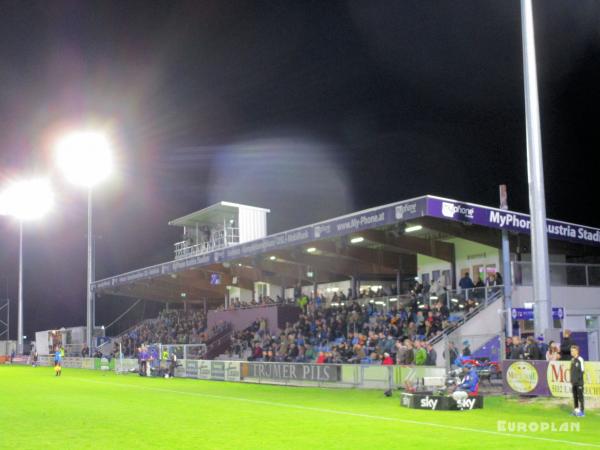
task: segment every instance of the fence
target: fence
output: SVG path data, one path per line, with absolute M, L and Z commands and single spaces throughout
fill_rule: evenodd
M 404 387 L 407 382 L 417 383 L 428 377 L 443 377 L 446 372 L 443 368 L 416 366 L 397 366 L 334 364 L 324 364 L 228 361 L 182 359 L 178 361 L 178 366 L 175 373 L 175 377 L 222 381 L 230 381 L 312 387 L 379 389 L 385 390 Z M 122 372 L 138 372 L 139 364 L 136 359 L 96 358 L 64 357 L 63 367 Z M 43 366 L 53 366 L 53 357 L 40 355 L 39 364 Z
M 459 331 L 449 336 L 445 336 L 440 344 L 442 344 L 435 347 L 440 350 L 437 355 L 438 361 L 438 366 L 443 365 L 446 369 L 450 369 L 455 363 L 456 358 L 461 357 L 466 353 L 468 358 L 480 362 L 484 365 L 490 366 L 490 363 L 494 363 L 492 369 L 494 374 L 499 374 L 500 370 L 499 364 L 505 359 L 506 352 L 505 348 L 505 337 L 504 333 L 463 334 Z
M 207 344 L 151 344 L 148 348 L 155 348 L 158 356 L 162 357 L 163 352 L 166 351 L 170 354 L 175 353 L 178 359 L 189 359 L 198 360 L 204 358 L 207 352 Z
M 414 383 L 427 377 L 442 377 L 447 372 L 442 368 L 415 366 L 392 366 L 370 365 L 334 364 L 320 364 L 273 362 L 259 362 L 204 360 L 195 361 L 187 360 L 181 362 L 176 371 L 176 376 L 190 378 L 225 381 L 237 381 L 249 383 L 258 383 L 299 386 L 375 389 L 391 389 L 404 386 L 407 381 Z
M 454 307 L 448 308 L 450 312 L 449 325 L 442 330 L 442 332 L 430 340 L 431 344 L 436 344 L 447 337 L 456 333 L 464 323 L 470 320 L 485 309 L 495 301 L 503 298 L 503 292 L 502 287 L 494 287 L 492 288 L 476 288 L 468 290 L 464 290 L 463 294 L 449 299 L 450 303 Z M 483 294 L 483 299 L 479 299 L 481 294 Z
M 197 244 L 190 245 L 190 241 L 182 241 L 174 244 L 175 250 L 175 259 L 179 259 L 195 255 L 202 255 L 212 251 L 234 245 L 239 243 L 239 228 L 229 227 L 225 227 L 224 229 L 218 230 L 214 230 L 209 240 L 204 240 Z

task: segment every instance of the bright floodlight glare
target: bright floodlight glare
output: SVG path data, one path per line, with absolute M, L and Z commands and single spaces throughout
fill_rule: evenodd
M 75 184 L 90 188 L 107 178 L 111 172 L 113 163 L 111 150 L 109 141 L 103 134 L 95 132 L 86 131 L 73 133 L 68 135 L 58 142 L 56 149 L 57 164 L 69 181 Z
M 358 237 L 353 238 L 349 241 L 353 244 L 358 243 L 360 243 L 364 241 L 364 238 L 360 236 Z
M 305 250 L 309 253 L 313 253 L 316 252 L 317 249 L 314 247 L 310 247 Z
M 53 193 L 49 182 L 44 179 L 27 180 L 14 182 L 5 189 L 0 196 L 0 213 L 12 216 L 24 221 L 38 219 L 47 213 L 51 208 L 53 204 Z

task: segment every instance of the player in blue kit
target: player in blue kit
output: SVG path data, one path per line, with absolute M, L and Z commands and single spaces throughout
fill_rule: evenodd
M 54 365 L 55 375 L 57 376 L 61 376 L 62 370 L 62 357 L 61 350 L 57 349 L 54 354 Z

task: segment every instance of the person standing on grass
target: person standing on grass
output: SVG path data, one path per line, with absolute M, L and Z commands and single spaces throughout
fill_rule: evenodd
M 177 365 L 177 357 L 175 351 L 173 350 L 171 354 L 171 356 L 169 366 L 169 377 L 172 378 L 174 377 L 175 372 Z
M 62 355 L 59 349 L 55 349 L 54 360 L 54 364 L 55 376 L 61 376 L 62 370 Z
M 576 345 L 571 345 L 571 354 L 572 358 L 570 368 L 570 374 L 574 403 L 574 410 L 573 415 L 580 417 L 584 417 L 584 360 L 579 354 L 579 347 Z

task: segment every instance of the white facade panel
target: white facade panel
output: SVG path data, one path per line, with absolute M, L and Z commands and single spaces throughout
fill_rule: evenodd
M 255 208 L 239 207 L 239 231 L 240 243 L 246 242 L 262 238 L 267 235 L 266 218 L 267 211 Z

